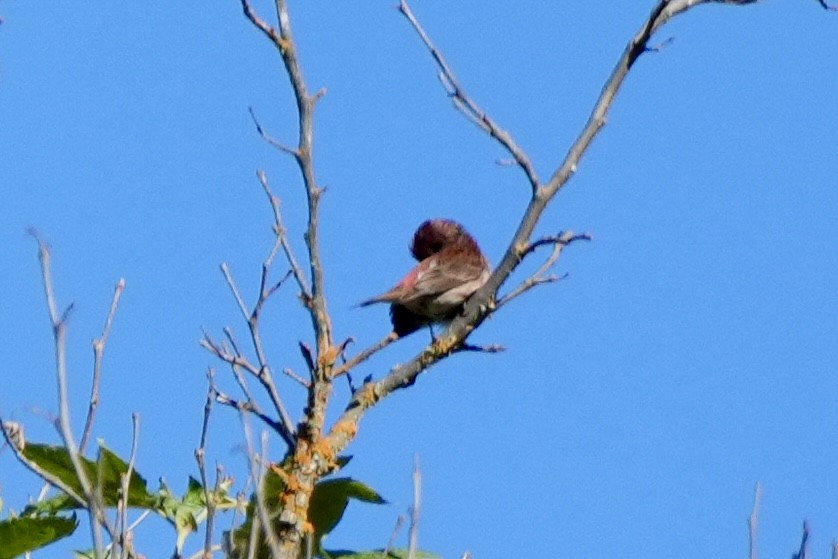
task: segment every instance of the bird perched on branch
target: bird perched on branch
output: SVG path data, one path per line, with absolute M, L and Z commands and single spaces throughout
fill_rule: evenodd
M 407 276 L 389 291 L 360 303 L 360 307 L 378 303 L 391 303 L 390 314 L 394 332 L 401 337 L 434 323 L 450 321 L 457 315 L 465 301 L 487 281 L 491 274 L 490 265 L 474 238 L 456 221 L 445 219 L 432 219 L 421 224 L 414 235 L 410 250 L 419 263 Z

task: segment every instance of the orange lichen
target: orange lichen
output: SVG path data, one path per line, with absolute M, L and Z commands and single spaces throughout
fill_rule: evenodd
M 351 440 L 356 436 L 358 429 L 358 424 L 354 421 L 349 419 L 345 419 L 338 422 L 332 429 L 333 433 L 342 435 L 346 438 Z
M 376 392 L 374 383 L 368 383 L 359 389 L 355 396 L 355 399 L 362 407 L 367 408 L 375 404 L 378 399 Z
M 313 449 L 315 453 L 323 458 L 327 466 L 333 466 L 337 457 L 335 450 L 326 438 L 321 438 L 314 444 Z
M 318 364 L 321 369 L 325 369 L 331 367 L 335 362 L 339 356 L 341 352 L 341 347 L 332 345 L 321 353 L 321 354 L 318 358 Z

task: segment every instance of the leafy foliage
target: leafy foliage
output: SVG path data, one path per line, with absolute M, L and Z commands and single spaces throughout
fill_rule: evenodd
M 100 444 L 98 460 L 95 462 L 80 456 L 85 473 L 92 484 L 100 490 L 105 506 L 116 506 L 121 494 L 122 477 L 128 473 L 128 464 L 112 451 Z M 36 469 L 55 477 L 79 495 L 83 494 L 82 487 L 66 448 L 58 446 L 27 443 L 20 453 L 23 459 Z M 146 480 L 134 470 L 131 474 L 128 490 L 128 503 L 130 507 L 154 508 L 157 498 L 148 492 Z M 36 512 L 43 513 L 53 513 L 64 510 L 84 508 L 84 507 L 65 493 L 50 499 L 29 506 L 23 511 L 24 515 Z
M 55 516 L 41 517 L 31 517 L 11 518 L 0 522 L 0 559 L 11 559 L 25 553 L 33 551 L 63 538 L 73 533 L 78 525 L 75 515 L 68 517 Z

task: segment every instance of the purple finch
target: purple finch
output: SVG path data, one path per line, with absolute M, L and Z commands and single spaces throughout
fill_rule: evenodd
M 425 221 L 416 231 L 410 248 L 412 253 L 419 263 L 403 280 L 387 292 L 362 302 L 360 307 L 378 303 L 391 303 L 391 321 L 395 333 L 402 337 L 433 323 L 450 321 L 457 315 L 465 301 L 487 281 L 491 273 L 489 264 L 473 237 L 457 222 L 443 218 Z

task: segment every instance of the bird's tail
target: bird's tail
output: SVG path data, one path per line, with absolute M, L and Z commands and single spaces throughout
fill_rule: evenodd
M 374 297 L 370 299 L 361 302 L 352 306 L 355 308 L 366 307 L 374 304 L 388 302 L 387 300 L 383 299 L 379 296 L 380 297 Z

